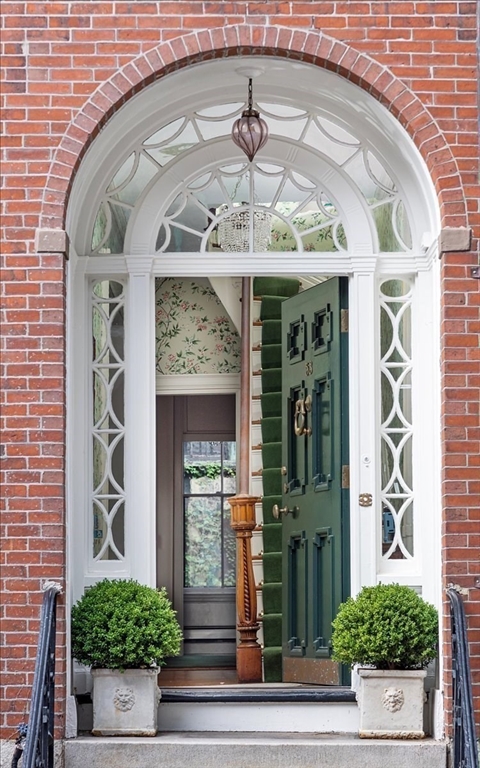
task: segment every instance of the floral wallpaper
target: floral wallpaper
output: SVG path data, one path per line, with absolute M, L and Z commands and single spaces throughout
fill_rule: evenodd
M 222 304 L 206 278 L 185 279 L 175 278 L 165 278 L 156 280 L 156 369 L 159 374 L 181 374 L 236 373 L 240 371 L 240 339 Z
M 270 251 L 283 251 L 293 252 L 297 250 L 296 244 L 291 227 L 282 219 L 276 216 L 272 218 Z M 303 251 L 338 251 L 333 238 L 331 225 L 308 234 L 303 239 Z M 324 213 L 318 210 L 302 211 L 292 217 L 292 224 L 301 237 L 302 232 L 325 223 L 329 220 Z M 296 207 L 296 203 L 281 202 L 276 204 L 276 209 L 285 215 L 289 215 Z M 338 237 L 343 247 L 347 246 L 342 225 L 338 229 Z M 330 212 L 333 218 L 336 214 L 331 204 L 325 204 L 325 210 Z

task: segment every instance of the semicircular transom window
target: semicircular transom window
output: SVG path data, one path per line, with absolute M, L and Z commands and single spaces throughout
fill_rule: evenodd
M 336 200 L 327 187 L 285 161 L 262 161 L 260 152 L 255 162 L 249 164 L 239 150 L 238 162 L 198 169 L 198 175 L 185 180 L 163 199 L 161 220 L 156 233 L 155 252 L 201 252 L 217 250 L 227 252 L 304 251 L 348 252 L 348 222 L 341 200 Z M 360 201 L 376 236 L 378 252 L 411 251 L 412 239 L 406 207 L 396 183 L 375 151 L 343 125 L 313 112 L 280 104 L 260 102 L 258 107 L 269 126 L 270 137 L 282 140 L 286 157 L 290 146 L 303 147 L 315 157 L 327 160 L 334 172 L 341 174 Z M 177 163 L 203 146 L 224 140 L 230 135 L 232 123 L 246 105 L 239 103 L 227 103 L 195 112 L 174 120 L 146 138 L 119 166 L 106 188 L 96 216 L 91 239 L 91 255 L 123 254 L 128 225 L 141 205 L 146 191 L 154 185 Z

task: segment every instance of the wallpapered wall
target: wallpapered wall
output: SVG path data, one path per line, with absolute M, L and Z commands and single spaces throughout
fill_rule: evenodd
M 156 368 L 158 373 L 170 375 L 175 374 L 193 374 L 236 373 L 240 371 L 240 339 L 222 304 L 206 278 L 165 278 L 156 280 Z

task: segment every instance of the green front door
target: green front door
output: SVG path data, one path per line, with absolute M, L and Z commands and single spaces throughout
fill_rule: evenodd
M 324 684 L 343 684 L 342 668 L 331 660 L 331 623 L 341 602 L 348 595 L 349 579 L 348 483 L 348 444 L 347 347 L 348 343 L 347 278 L 332 278 L 285 301 L 282 306 L 282 417 L 283 485 L 282 508 L 274 511 L 282 520 L 283 618 L 283 681 Z

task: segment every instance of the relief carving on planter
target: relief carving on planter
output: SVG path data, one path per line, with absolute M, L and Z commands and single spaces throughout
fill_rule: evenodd
M 113 698 L 113 701 L 115 708 L 123 712 L 131 710 L 135 704 L 135 696 L 134 691 L 130 688 L 116 688 Z
M 385 709 L 393 713 L 401 710 L 405 702 L 403 690 L 398 688 L 393 687 L 389 687 L 384 689 L 384 693 L 382 695 L 382 703 Z

